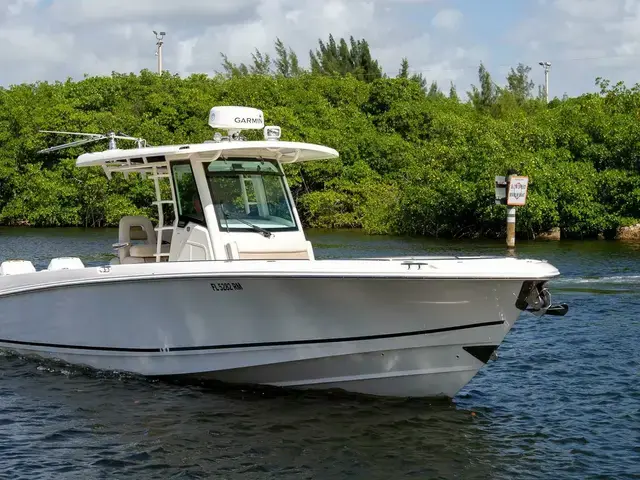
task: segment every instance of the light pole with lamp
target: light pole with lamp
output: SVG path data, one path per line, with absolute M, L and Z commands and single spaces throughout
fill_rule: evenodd
M 156 45 L 157 47 L 156 51 L 156 55 L 158 58 L 157 64 L 158 74 L 162 74 L 162 51 L 163 39 L 166 34 L 166 32 L 159 32 L 159 33 L 154 30 L 153 32 L 156 36 L 157 41 Z
M 539 62 L 539 65 L 543 67 L 545 72 L 545 95 L 546 101 L 548 104 L 549 100 L 549 71 L 551 66 L 551 62 L 545 61 L 547 62 Z

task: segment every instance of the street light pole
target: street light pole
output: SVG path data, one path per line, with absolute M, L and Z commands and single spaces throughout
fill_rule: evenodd
M 156 41 L 157 39 L 156 46 L 157 46 L 156 53 L 157 58 L 158 56 L 157 64 L 158 74 L 162 74 L 162 51 L 163 39 L 166 34 L 166 32 L 159 32 L 159 33 L 154 30 L 153 32 L 156 36 Z
M 551 63 L 547 61 L 548 62 L 539 62 L 539 65 L 543 67 L 545 72 L 545 93 L 546 103 L 550 102 L 549 101 L 549 72 L 551 65 Z

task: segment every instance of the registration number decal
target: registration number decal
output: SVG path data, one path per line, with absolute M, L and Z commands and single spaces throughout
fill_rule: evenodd
M 232 282 L 230 283 L 212 283 L 211 286 L 214 291 L 232 291 L 243 290 L 243 288 L 241 284 L 236 282 Z

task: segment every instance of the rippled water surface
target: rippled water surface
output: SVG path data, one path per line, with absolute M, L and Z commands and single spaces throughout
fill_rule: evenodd
M 552 284 L 554 300 L 571 304 L 567 317 L 538 318 L 524 314 L 499 349 L 499 360 L 489 363 L 453 401 L 391 400 L 331 393 L 299 393 L 259 389 L 244 389 L 215 385 L 184 385 L 81 370 L 0 353 L 0 478 L 256 478 L 303 479 L 480 478 L 640 478 L 640 245 L 596 241 L 519 243 L 516 255 L 547 259 L 560 269 L 564 276 Z M 29 258 L 41 269 L 54 256 L 75 255 L 92 265 L 108 261 L 116 231 L 0 229 L 0 258 Z M 505 254 L 502 243 L 439 242 L 383 237 L 367 237 L 354 233 L 310 233 L 318 257 L 432 254 Z

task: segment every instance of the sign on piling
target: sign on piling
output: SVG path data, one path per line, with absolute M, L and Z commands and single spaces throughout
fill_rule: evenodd
M 528 188 L 528 177 L 515 175 L 510 172 L 507 176 L 495 176 L 495 204 L 508 205 L 507 212 L 507 245 L 510 249 L 515 247 L 515 234 L 516 206 L 525 206 Z
M 527 193 L 528 187 L 528 176 L 511 176 L 509 180 L 507 201 L 507 205 L 512 206 L 524 206 L 526 202 Z

